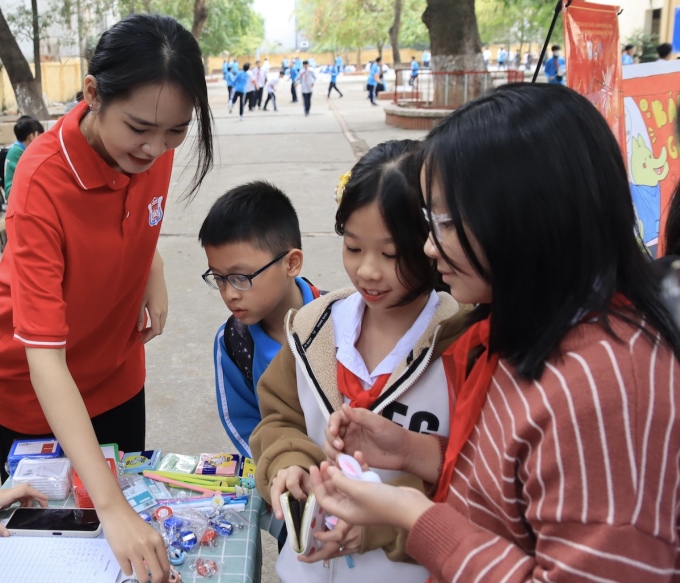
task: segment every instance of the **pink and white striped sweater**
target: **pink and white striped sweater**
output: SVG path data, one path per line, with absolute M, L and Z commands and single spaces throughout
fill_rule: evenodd
M 566 336 L 561 346 L 563 357 L 549 361 L 540 382 L 519 381 L 510 364 L 500 360 L 480 416 L 457 461 L 447 504 L 437 504 L 419 519 L 408 537 L 407 552 L 429 569 L 435 580 L 467 583 L 536 581 L 555 582 L 680 582 L 678 525 L 680 473 L 680 366 L 664 341 L 653 342 L 637 328 L 613 320 L 612 325 L 622 344 L 611 338 L 596 323 L 579 324 Z

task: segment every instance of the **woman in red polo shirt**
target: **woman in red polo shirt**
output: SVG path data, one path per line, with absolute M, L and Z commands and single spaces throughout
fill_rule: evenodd
M 162 581 L 170 569 L 162 540 L 128 505 L 101 454 L 98 443 L 116 442 L 126 451 L 144 450 L 145 416 L 143 387 L 145 376 L 144 343 L 162 332 L 168 308 L 162 260 L 156 249 L 170 182 L 174 149 L 184 141 L 195 112 L 197 120 L 197 167 L 189 196 L 196 191 L 212 164 L 212 122 L 200 50 L 193 36 L 170 17 L 137 14 L 124 19 L 102 35 L 89 66 L 80 103 L 26 151 L 17 170 L 6 220 L 8 243 L 0 264 L 0 462 L 3 466 L 13 439 L 55 434 L 92 496 L 109 542 L 126 575 L 134 568 L 140 580 Z

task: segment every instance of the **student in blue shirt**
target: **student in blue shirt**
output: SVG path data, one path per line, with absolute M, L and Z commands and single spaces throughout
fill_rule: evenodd
M 341 70 L 342 72 L 344 63 L 342 57 L 339 55 L 335 57 L 335 65 L 338 69 L 340 72 Z
M 330 78 L 330 82 L 328 90 L 328 98 L 330 98 L 332 90 L 335 89 L 342 99 L 343 93 L 339 89 L 336 84 L 338 75 L 342 69 L 337 65 L 337 58 L 336 63 L 329 66 Z
M 561 49 L 560 45 L 552 45 L 552 57 L 546 60 L 544 68 L 544 71 L 547 78 L 547 82 L 551 84 L 565 84 L 566 70 L 566 63 L 564 58 L 560 55 Z
M 631 44 L 627 44 L 624 48 L 622 54 L 622 65 L 630 65 L 634 64 L 635 50 L 635 46 Z
M 244 63 L 243 70 L 237 73 L 234 80 L 233 94 L 229 104 L 229 113 L 231 113 L 233 106 L 238 98 L 239 101 L 240 120 L 243 120 L 244 106 L 246 91 L 246 87 L 249 77 L 248 72 L 250 68 L 250 63 Z
M 218 290 L 232 315 L 218 330 L 214 344 L 214 356 L 217 404 L 221 421 L 232 442 L 242 455 L 252 457 L 249 441 L 252 432 L 261 419 L 256 387 L 260 377 L 286 340 L 283 322 L 289 309 L 299 309 L 319 296 L 318 289 L 299 276 L 303 262 L 300 228 L 297 215 L 290 200 L 281 190 L 266 182 L 256 181 L 236 187 L 216 200 L 199 231 L 199 240 L 206 253 L 209 269 L 201 276 L 211 288 Z
M 409 81 L 409 86 L 413 87 L 414 83 L 418 76 L 419 72 L 419 68 L 420 68 L 415 56 L 412 56 L 411 65 L 411 75 Z
M 377 90 L 377 86 L 380 81 L 379 79 L 381 71 L 381 59 L 379 56 L 371 65 L 369 71 L 367 82 L 368 97 L 372 105 L 376 106 L 378 105 L 375 100 Z
M 290 68 L 291 92 L 292 99 L 291 103 L 297 103 L 298 99 L 296 89 L 296 81 L 299 74 L 299 70 L 294 66 Z
M 287 73 L 289 66 L 289 61 L 287 57 L 284 57 L 282 61 L 282 70 L 285 72 L 283 73 Z
M 233 90 L 235 78 L 235 74 L 232 72 L 231 65 L 224 61 L 222 69 L 223 73 L 223 79 L 225 80 L 228 92 L 229 99 L 230 103 L 233 95 Z

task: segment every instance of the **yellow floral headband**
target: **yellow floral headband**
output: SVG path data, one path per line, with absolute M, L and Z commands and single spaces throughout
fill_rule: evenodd
M 348 171 L 340 177 L 339 181 L 335 189 L 335 195 L 334 197 L 337 204 L 340 205 L 345 188 L 346 184 L 347 184 L 351 177 L 351 171 Z

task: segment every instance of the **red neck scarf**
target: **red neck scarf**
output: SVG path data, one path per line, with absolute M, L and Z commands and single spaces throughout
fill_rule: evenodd
M 347 369 L 339 361 L 337 364 L 337 376 L 338 388 L 341 393 L 350 400 L 349 407 L 356 408 L 363 408 L 368 409 L 380 395 L 391 374 L 386 374 L 380 375 L 370 389 L 365 390 L 360 379 L 353 373 Z
M 442 355 L 442 360 L 446 373 L 450 396 L 450 420 L 451 431 L 438 487 L 433 500 L 437 502 L 445 502 L 448 496 L 449 488 L 458 456 L 470 435 L 477 421 L 499 359 L 498 354 L 488 354 L 490 326 L 490 318 L 487 317 L 471 326 L 461 337 L 452 343 Z M 468 375 L 466 375 L 471 351 L 481 346 L 487 349 L 477 358 Z M 455 406 L 453 396 L 454 391 L 456 396 Z
M 480 415 L 491 381 L 499 360 L 498 354 L 489 355 L 490 316 L 471 326 L 462 336 L 452 343 L 442 355 L 442 360 L 446 373 L 450 396 L 456 395 L 455 405 L 450 397 L 450 419 L 451 431 L 442 469 L 442 474 L 433 501 L 438 502 L 445 502 L 448 496 L 449 488 L 458 456 L 470 435 Z M 610 308 L 619 309 L 632 307 L 632 302 L 618 291 L 612 297 Z M 471 351 L 481 346 L 486 349 L 478 358 L 472 367 L 470 373 L 466 375 Z M 592 311 L 585 314 L 579 321 L 583 322 L 597 316 L 598 312 Z

